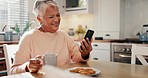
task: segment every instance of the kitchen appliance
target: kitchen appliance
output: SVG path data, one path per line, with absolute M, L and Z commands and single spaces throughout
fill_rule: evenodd
M 141 34 L 137 35 L 139 36 L 139 40 L 142 41 L 147 41 L 148 43 L 148 25 L 143 25 L 142 29 L 141 30 Z
M 112 46 L 111 50 L 112 48 L 111 55 L 111 61 L 116 62 L 127 63 L 131 63 L 131 50 L 132 44 L 124 43 L 112 43 L 112 44 L 111 48 Z
M 147 42 L 141 41 L 140 41 L 137 39 L 127 39 L 123 40 L 118 40 L 112 41 L 111 46 L 111 61 L 116 62 L 124 63 L 128 63 L 131 64 L 131 54 L 132 52 L 131 51 L 132 45 L 136 43 L 137 44 L 147 44 Z M 136 63 L 137 64 L 141 64 L 141 63 L 137 58 Z M 147 56 L 145 56 L 145 57 L 148 61 Z
M 146 33 L 148 30 L 148 25 L 146 24 L 144 25 L 143 26 L 141 32 L 142 33 Z
M 72 11 L 85 10 L 87 9 L 87 1 L 85 0 L 66 0 L 66 11 L 68 12 Z
M 79 0 L 66 0 L 66 8 L 71 8 L 80 6 L 79 5 Z

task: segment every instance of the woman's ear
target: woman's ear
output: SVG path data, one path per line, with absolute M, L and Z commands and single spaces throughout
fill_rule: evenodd
M 39 22 L 39 23 L 43 22 L 41 20 L 41 18 L 38 14 L 37 19 Z

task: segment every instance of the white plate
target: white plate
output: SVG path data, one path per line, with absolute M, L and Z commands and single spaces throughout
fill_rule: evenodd
M 97 73 L 88 75 L 91 76 L 98 76 L 101 71 L 99 69 L 91 67 L 71 67 L 73 68 L 69 68 L 64 71 L 68 72 L 73 73 L 69 71 L 72 70 L 73 70 L 77 68 L 80 68 L 89 69 L 87 68 L 92 69 Z M 80 73 L 76 73 L 74 74 L 78 74 Z

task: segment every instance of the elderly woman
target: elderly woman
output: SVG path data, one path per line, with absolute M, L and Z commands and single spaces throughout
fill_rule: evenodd
M 89 55 L 92 49 L 91 43 L 92 41 L 93 40 L 89 41 L 88 38 L 81 41 L 82 48 L 83 50 L 80 49 L 80 48 L 74 40 L 65 33 L 59 30 L 60 18 L 59 8 L 58 7 L 56 2 L 48 0 L 36 0 L 34 4 L 34 6 L 33 11 L 36 17 L 40 24 L 40 27 L 35 28 L 24 34 L 19 43 L 19 48 L 16 54 L 13 65 L 11 68 L 11 73 L 13 74 L 25 72 L 30 72 L 37 73 L 43 65 L 39 59 L 35 59 L 38 58 L 41 58 L 43 54 L 54 53 L 58 55 L 57 62 L 57 66 L 58 66 L 70 63 L 72 59 L 73 62 L 87 62 L 89 58 Z M 34 59 L 32 59 L 33 57 Z

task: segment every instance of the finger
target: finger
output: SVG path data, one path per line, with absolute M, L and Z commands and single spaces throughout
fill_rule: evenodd
M 85 48 L 87 49 L 88 45 L 89 45 L 88 42 L 84 41 Z
M 35 58 L 41 59 L 43 57 L 41 55 L 37 55 Z
M 84 55 L 88 54 L 86 51 L 86 49 L 84 50 L 85 49 L 81 50 L 80 46 L 79 49 L 79 50 L 82 55 Z
M 83 41 L 81 41 L 81 44 L 82 50 L 85 50 L 85 46 Z
M 40 69 L 31 68 L 30 67 L 29 72 L 33 73 L 37 73 L 39 70 Z
M 38 59 L 32 58 L 34 59 L 30 59 L 30 63 L 33 64 L 40 64 L 41 63 L 39 59 Z
M 30 64 L 29 67 L 29 71 L 32 72 L 36 72 L 40 70 L 42 66 L 41 64 Z
M 91 38 L 91 41 L 88 41 L 88 45 L 86 48 L 89 52 L 90 51 L 92 50 L 92 44 L 91 46 L 92 40 Z M 86 39 L 88 40 L 88 38 Z
M 88 44 L 89 40 L 87 37 L 85 40 Z
M 36 73 L 40 70 L 33 69 L 28 70 L 32 73 Z
M 91 44 L 93 40 L 93 37 L 90 41 Z
M 43 64 L 43 56 L 39 55 L 38 54 L 35 58 L 35 59 L 40 61 L 41 64 Z
M 86 38 L 86 42 L 87 42 L 89 46 L 90 44 L 91 46 L 92 40 L 91 38 L 90 42 L 88 38 Z
M 29 61 L 27 65 L 27 70 L 28 68 L 29 72 L 34 72 L 35 73 L 39 71 L 37 70 L 40 70 L 42 66 L 42 64 L 36 64 L 32 63 Z
M 39 69 L 43 66 L 40 64 L 31 64 L 30 63 L 29 68 L 38 69 Z
M 84 41 L 85 49 L 88 50 L 89 48 L 90 42 L 88 41 L 87 43 L 88 38 Z

